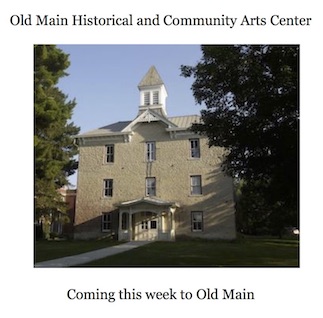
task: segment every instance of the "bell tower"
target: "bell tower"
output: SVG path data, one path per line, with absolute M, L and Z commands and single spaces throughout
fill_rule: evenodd
M 167 117 L 166 106 L 167 91 L 163 82 L 154 65 L 150 67 L 150 68 L 138 85 L 138 87 L 140 94 L 140 100 L 139 113 L 138 115 L 142 114 L 146 110 L 150 109 L 158 113 L 164 117 Z

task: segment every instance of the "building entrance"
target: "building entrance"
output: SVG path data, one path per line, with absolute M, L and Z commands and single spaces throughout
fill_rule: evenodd
M 156 213 L 150 212 L 140 212 L 135 214 L 134 215 L 133 219 L 134 225 L 134 240 L 147 240 L 149 241 L 158 239 L 158 216 Z

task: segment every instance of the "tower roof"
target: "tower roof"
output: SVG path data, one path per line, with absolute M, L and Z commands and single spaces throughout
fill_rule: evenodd
M 151 66 L 147 73 L 146 74 L 143 78 L 138 85 L 138 88 L 145 87 L 149 86 L 162 85 L 164 84 L 162 80 L 155 67 L 156 66 Z

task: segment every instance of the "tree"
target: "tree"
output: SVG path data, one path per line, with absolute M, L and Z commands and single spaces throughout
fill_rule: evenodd
M 243 180 L 243 188 L 244 198 L 257 197 L 258 209 L 265 211 L 266 219 L 272 228 L 280 231 L 286 225 L 297 225 L 298 219 L 298 194 L 299 182 L 298 178 L 299 138 L 299 76 L 298 72 L 299 62 L 299 46 L 241 45 L 230 46 L 202 46 L 202 59 L 196 66 L 181 66 L 182 75 L 186 77 L 193 76 L 195 80 L 192 86 L 193 94 L 197 103 L 204 103 L 206 108 L 201 111 L 202 122 L 193 128 L 196 132 L 207 135 L 210 146 L 216 146 L 225 147 L 228 151 L 223 163 L 223 168 L 225 172 L 233 177 Z
M 61 92 L 57 85 L 60 78 L 67 75 L 65 71 L 69 66 L 68 55 L 53 45 L 35 45 L 34 50 L 34 114 L 35 118 L 34 135 L 35 169 L 35 205 L 36 215 L 42 214 L 47 215 L 51 213 L 59 211 L 64 212 L 65 206 L 57 190 L 63 186 L 68 184 L 68 176 L 72 175 L 77 168 L 77 161 L 73 158 L 77 153 L 77 149 L 73 142 L 73 136 L 79 132 L 79 128 L 70 121 L 76 102 L 67 100 L 67 96 Z

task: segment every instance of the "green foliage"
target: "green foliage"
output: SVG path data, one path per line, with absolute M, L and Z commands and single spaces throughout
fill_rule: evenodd
M 35 162 L 35 206 L 37 214 L 45 214 L 57 211 L 64 211 L 65 207 L 57 190 L 64 185 L 68 184 L 67 177 L 73 174 L 77 168 L 77 161 L 73 158 L 77 153 L 77 149 L 73 142 L 73 136 L 79 132 L 79 128 L 70 121 L 76 102 L 67 100 L 67 96 L 60 91 L 57 85 L 60 78 L 67 75 L 65 71 L 69 65 L 68 56 L 55 46 L 51 45 L 35 45 L 34 50 L 34 113 L 35 117 L 34 140 Z
M 203 55 L 200 62 L 195 66 L 182 66 L 182 76 L 193 76 L 195 80 L 192 87 L 193 93 L 197 103 L 206 105 L 206 109 L 201 111 L 202 123 L 195 125 L 194 130 L 199 133 L 207 135 L 209 140 L 209 145 L 224 147 L 229 150 L 223 165 L 224 171 L 233 177 L 245 181 L 243 187 L 240 207 L 245 215 L 252 213 L 257 216 L 255 220 L 263 219 L 264 224 L 272 228 L 281 229 L 287 225 L 297 225 L 298 219 L 298 201 L 299 115 L 298 95 L 299 91 L 299 46 L 238 45 L 234 46 L 202 46 Z

